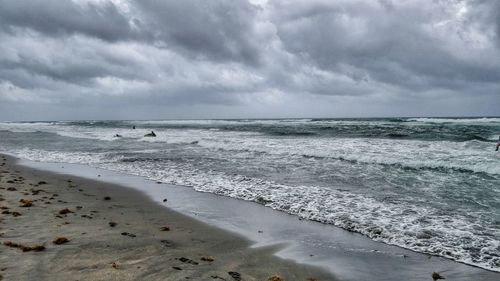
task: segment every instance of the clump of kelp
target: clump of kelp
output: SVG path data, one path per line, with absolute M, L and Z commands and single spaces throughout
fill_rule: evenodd
M 6 246 L 20 249 L 24 252 L 34 251 L 36 252 L 43 251 L 46 249 L 44 245 L 39 245 L 29 246 L 12 242 L 11 241 L 7 241 L 3 243 Z

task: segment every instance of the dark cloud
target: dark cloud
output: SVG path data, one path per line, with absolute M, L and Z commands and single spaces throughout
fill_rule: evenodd
M 375 1 L 368 4 L 362 1 L 342 2 L 314 2 L 303 7 L 299 6 L 295 9 L 285 9 L 288 4 L 276 0 L 274 9 L 277 29 L 286 50 L 313 62 L 323 69 L 348 75 L 355 80 L 372 80 L 399 86 L 417 91 L 421 91 L 433 87 L 449 89 L 457 89 L 462 87 L 464 83 L 497 83 L 500 79 L 500 70 L 498 52 L 489 50 L 489 57 L 483 48 L 474 46 L 474 30 L 468 30 L 465 19 L 457 15 L 458 11 L 443 11 L 449 3 L 420 5 L 421 3 L 393 5 L 387 6 L 389 1 L 384 1 L 385 5 L 378 5 Z
M 135 0 L 133 7 L 136 7 L 144 21 L 144 28 L 153 31 L 154 38 L 167 48 L 175 48 L 178 52 L 187 53 L 198 58 L 222 61 L 234 61 L 257 65 L 259 61 L 259 37 L 254 27 L 257 8 L 244 1 L 222 0 L 209 1 L 199 0 L 187 0 L 183 1 L 169 0 L 162 1 L 150 0 Z
M 5 28 L 9 29 L 13 32 L 12 28 L 29 28 L 48 35 L 61 36 L 76 34 L 82 34 L 108 41 L 115 41 L 137 36 L 128 18 L 124 16 L 112 2 L 106 2 L 102 4 L 84 3 L 79 4 L 72 1 L 46 0 L 40 1 L 18 0 L 14 1 L 6 0 L 0 0 L 0 24 Z
M 319 115 L 323 116 L 384 115 L 443 115 L 472 115 L 498 115 L 500 99 L 500 0 L 442 0 L 423 3 L 419 1 L 363 0 L 279 0 L 254 2 L 225 0 L 208 1 L 196 0 L 172 1 L 146 0 L 14 1 L 0 0 L 0 118 L 10 120 L 14 107 L 37 119 L 46 107 L 51 116 L 57 116 L 57 108 L 61 106 L 61 118 L 68 119 L 86 116 L 120 116 L 126 112 L 142 117 L 189 117 L 189 108 L 196 109 L 195 117 L 266 117 Z
M 492 23 L 494 27 L 496 21 L 496 27 L 498 27 L 500 11 L 500 2 L 493 0 L 469 0 L 468 2 L 472 8 L 471 13 L 475 16 L 473 20 L 483 24 L 486 30 Z
M 172 48 L 199 59 L 206 59 L 224 61 L 234 61 L 252 64 L 257 64 L 259 60 L 259 39 L 254 25 L 257 8 L 244 1 L 219 0 L 215 1 L 190 0 L 180 1 L 170 1 L 141 0 L 128 3 L 132 12 L 126 13 L 111 2 L 94 3 L 52 0 L 40 1 L 16 0 L 17 1 L 0 0 L 0 23 L 3 28 L 15 33 L 17 28 L 28 28 L 50 36 L 64 36 L 80 34 L 101 39 L 107 41 L 139 41 L 154 44 L 159 47 Z
M 94 84 L 94 79 L 101 77 L 116 77 L 133 80 L 149 80 L 149 73 L 142 62 L 133 57 L 134 51 L 125 51 L 123 46 L 116 46 L 104 45 L 95 40 L 84 37 L 72 37 L 61 40 L 57 38 L 52 38 L 37 34 L 19 32 L 15 35 L 0 35 L 0 39 L 5 43 L 0 46 L 0 80 L 7 80 L 16 86 L 22 88 L 36 88 L 36 82 L 43 78 L 49 79 L 55 82 L 59 81 L 67 83 L 90 87 Z

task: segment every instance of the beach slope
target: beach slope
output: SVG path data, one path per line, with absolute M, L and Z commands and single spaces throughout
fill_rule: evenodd
M 284 280 L 335 280 L 332 276 L 319 268 L 297 264 L 291 261 L 281 259 L 273 255 L 276 248 L 250 248 L 251 242 L 237 235 L 208 225 L 158 205 L 141 193 L 122 186 L 65 175 L 53 174 L 16 165 L 16 158 L 0 155 L 0 205 L 1 209 L 0 224 L 0 279 L 9 280 L 243 280 L 281 280 L 272 278 L 278 276 Z

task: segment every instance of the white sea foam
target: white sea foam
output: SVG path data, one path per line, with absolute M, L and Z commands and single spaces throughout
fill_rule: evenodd
M 14 132 L 20 132 L 22 133 L 27 132 L 48 131 L 50 130 L 54 123 L 42 122 L 0 122 L 0 130 L 4 130 Z
M 197 190 L 261 203 L 269 207 L 308 219 L 336 225 L 345 229 L 362 233 L 373 239 L 417 251 L 444 256 L 462 262 L 476 265 L 493 270 L 499 271 L 500 258 L 495 256 L 500 242 L 500 231 L 492 227 L 478 232 L 470 222 L 470 219 L 460 215 L 442 214 L 435 210 L 413 204 L 390 204 L 362 195 L 346 191 L 314 186 L 288 186 L 265 180 L 237 175 L 227 175 L 213 171 L 199 170 L 189 164 L 182 164 L 174 162 L 160 163 L 109 163 L 102 166 L 104 167 L 150 178 L 156 180 L 179 185 L 190 186 Z M 469 248 L 481 249 L 482 255 L 473 255 Z M 464 243 L 464 237 L 472 237 L 468 241 Z
M 194 129 L 154 129 L 157 137 L 153 138 L 143 136 L 151 131 L 150 129 L 140 129 L 132 130 L 124 128 L 89 127 L 61 125 L 57 123 L 0 123 L 0 130 L 9 130 L 15 132 L 30 132 L 41 131 L 53 133 L 66 137 L 92 139 L 107 141 L 118 141 L 122 138 L 116 138 L 114 134 L 120 134 L 123 138 L 152 143 L 185 144 L 196 143 L 203 147 L 231 151 L 250 151 L 282 155 L 301 155 L 313 157 L 324 157 L 370 164 L 393 165 L 418 169 L 425 168 L 465 170 L 500 175 L 500 168 L 498 156 L 492 152 L 495 145 L 474 141 L 463 142 L 441 141 L 399 140 L 372 138 L 303 138 L 299 137 L 281 138 L 273 138 L 254 132 L 229 131 Z M 220 122 L 217 120 L 196 120 L 196 122 Z M 186 121 L 158 121 L 156 122 L 184 122 Z M 219 121 L 223 122 L 237 122 L 235 121 Z M 268 122 L 277 122 L 275 119 Z
M 243 150 L 286 155 L 294 154 L 315 157 L 327 157 L 371 164 L 400 165 L 406 167 L 419 169 L 424 168 L 441 168 L 469 170 L 473 172 L 481 172 L 500 175 L 500 167 L 498 157 L 491 152 L 495 147 L 476 142 L 474 146 L 468 146 L 472 142 L 463 143 L 443 141 L 435 142 L 412 140 L 391 140 L 387 139 L 343 138 L 329 139 L 325 138 L 309 139 L 300 138 L 272 139 L 261 137 L 253 138 L 226 138 L 223 143 L 216 139 L 207 139 L 199 144 L 213 149 L 236 150 Z
M 99 164 L 105 162 L 106 158 L 105 154 L 93 153 L 69 152 L 48 151 L 32 149 L 28 148 L 24 148 L 12 152 L 19 157 L 25 159 L 33 161 L 46 162 L 59 162 L 63 163 L 84 164 Z
M 199 191 L 208 192 L 240 199 L 258 202 L 272 208 L 296 215 L 302 218 L 332 224 L 348 230 L 361 233 L 375 240 L 422 252 L 444 256 L 455 260 L 498 271 L 500 260 L 495 254 L 498 250 L 500 231 L 492 227 L 477 232 L 477 224 L 471 223 L 470 219 L 460 215 L 440 214 L 438 210 L 413 204 L 393 204 L 348 191 L 315 186 L 289 186 L 265 180 L 237 175 L 228 175 L 214 171 L 200 170 L 190 164 L 170 161 L 161 163 L 149 162 L 120 162 L 116 159 L 104 162 L 106 158 L 103 154 L 51 153 L 41 151 L 21 150 L 18 155 L 32 160 L 58 162 L 84 163 L 103 168 L 119 171 L 173 184 L 189 186 Z M 471 252 L 470 248 L 481 249 L 479 254 Z

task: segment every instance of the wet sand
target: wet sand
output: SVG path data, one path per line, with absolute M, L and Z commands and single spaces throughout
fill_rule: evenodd
M 0 204 L 2 213 L 0 217 L 0 279 L 9 280 L 275 280 L 336 280 L 323 269 L 298 264 L 272 255 L 278 247 L 250 248 L 251 243 L 239 235 L 208 225 L 159 205 L 140 192 L 122 186 L 65 175 L 50 173 L 16 165 L 14 158 L 0 155 Z

